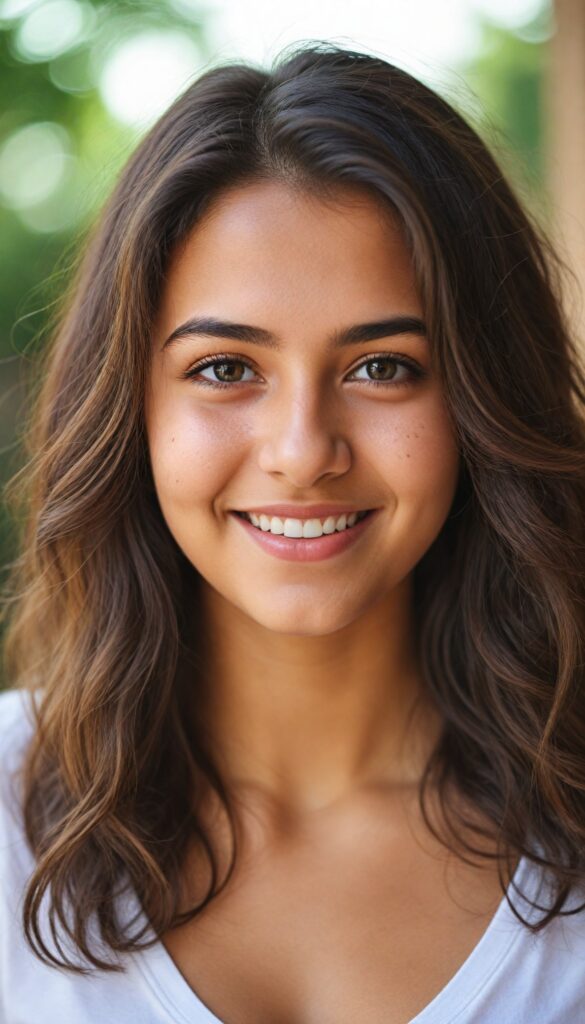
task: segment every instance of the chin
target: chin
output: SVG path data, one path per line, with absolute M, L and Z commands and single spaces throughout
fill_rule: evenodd
M 243 609 L 259 625 L 271 631 L 282 635 L 316 637 L 334 633 L 347 626 L 359 616 L 359 611 L 355 609 L 351 611 L 347 610 L 343 611 L 340 607 L 324 608 L 317 614 L 314 605 L 307 607 L 306 602 L 302 608 L 291 606 L 287 608 Z

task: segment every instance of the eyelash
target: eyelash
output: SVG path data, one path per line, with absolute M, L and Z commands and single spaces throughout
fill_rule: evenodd
M 396 382 L 391 380 L 387 381 L 365 380 L 366 384 L 378 387 L 400 387 L 412 384 L 427 377 L 427 372 L 417 363 L 409 358 L 392 353 L 378 353 L 368 357 L 355 367 L 352 372 L 356 372 L 364 366 L 379 360 L 386 360 L 396 363 L 409 371 L 409 378 Z M 250 362 L 244 357 L 231 355 L 227 353 L 218 353 L 212 358 L 208 358 L 197 363 L 180 376 L 184 379 L 190 379 L 193 383 L 208 387 L 220 389 L 233 388 L 254 382 L 248 381 L 223 382 L 204 379 L 196 380 L 195 376 L 203 370 L 216 365 L 228 362 L 243 365 L 255 372 Z

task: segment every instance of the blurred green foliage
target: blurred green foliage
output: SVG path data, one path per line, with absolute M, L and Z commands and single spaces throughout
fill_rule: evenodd
M 121 123 L 104 102 L 103 77 L 117 47 L 150 30 L 159 33 L 174 30 L 195 44 L 200 57 L 198 70 L 212 59 L 206 39 L 206 13 L 197 0 L 109 0 L 0 0 L 0 95 L 4 98 L 0 127 L 0 486 L 18 467 L 21 456 L 17 440 L 25 417 L 23 376 L 28 354 L 39 348 L 55 302 L 65 287 L 74 254 L 119 171 L 140 137 L 142 128 Z M 520 32 L 509 32 L 483 21 L 481 57 L 457 69 L 471 93 L 463 97 L 447 96 L 482 132 L 526 198 L 537 205 L 544 203 L 541 100 L 541 83 L 546 60 L 546 37 L 550 30 L 550 6 L 544 1 L 540 15 Z M 0 568 L 13 557 L 14 541 L 4 504 L 0 508 Z
M 463 63 L 459 71 L 477 98 L 479 104 L 470 114 L 476 126 L 523 197 L 537 215 L 544 215 L 548 208 L 544 143 L 545 94 L 547 83 L 549 48 L 547 44 L 554 30 L 553 10 L 548 0 L 542 0 L 541 6 L 531 21 L 513 33 L 484 19 L 480 21 L 482 42 L 480 55 L 471 62 Z

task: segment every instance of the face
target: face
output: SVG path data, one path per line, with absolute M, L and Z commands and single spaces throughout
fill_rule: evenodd
M 151 466 L 161 510 L 172 536 L 202 578 L 201 584 L 265 628 L 282 633 L 312 635 L 331 633 L 355 621 L 374 603 L 389 597 L 406 579 L 437 536 L 450 509 L 458 478 L 459 456 L 438 379 L 433 372 L 429 342 L 412 318 L 424 319 L 406 245 L 391 215 L 363 192 L 344 190 L 327 202 L 274 183 L 256 183 L 228 191 L 217 198 L 170 263 L 153 338 L 152 363 L 145 410 Z M 167 341 L 178 328 L 197 318 L 257 328 L 243 332 L 201 323 Z M 341 514 L 375 509 L 344 531 Z M 257 528 L 240 515 L 241 511 L 266 515 Z M 397 327 L 385 323 L 398 317 L 410 318 Z M 379 325 L 366 331 L 347 331 L 362 325 Z M 295 506 L 278 514 L 273 505 Z

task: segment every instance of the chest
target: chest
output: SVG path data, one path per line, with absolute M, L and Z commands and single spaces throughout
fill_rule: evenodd
M 325 848 L 309 844 L 265 853 L 242 867 L 232 883 L 197 919 L 165 935 L 164 945 L 191 988 L 223 1024 L 408 1024 L 450 980 L 480 940 L 502 897 L 496 872 L 453 863 L 419 848 L 416 843 L 365 842 L 363 848 L 354 841 Z

